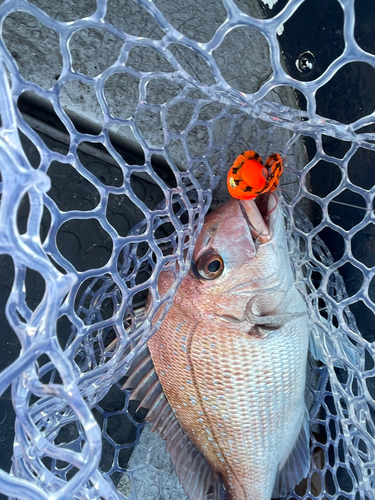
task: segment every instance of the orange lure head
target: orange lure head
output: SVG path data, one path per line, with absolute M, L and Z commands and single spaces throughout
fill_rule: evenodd
M 263 193 L 274 191 L 276 189 L 283 171 L 283 167 L 282 160 L 279 154 L 271 154 L 264 165 L 260 156 L 254 151 L 245 151 L 243 154 L 238 156 L 228 173 L 227 182 L 228 190 L 232 197 L 239 199 L 252 199 Z

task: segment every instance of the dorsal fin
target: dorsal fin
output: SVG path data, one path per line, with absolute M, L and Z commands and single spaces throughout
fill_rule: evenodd
M 145 419 L 153 424 L 152 431 L 156 430 L 167 443 L 167 448 L 176 472 L 185 491 L 190 500 L 206 500 L 208 489 L 213 488 L 212 500 L 222 500 L 220 485 L 220 480 L 199 451 L 185 434 L 174 414 L 165 396 L 152 362 L 147 346 L 143 346 L 134 361 L 131 375 L 124 385 L 124 389 L 134 389 L 134 396 L 138 396 L 141 400 L 138 408 L 142 407 L 149 410 Z
M 310 434 L 309 433 L 309 417 L 306 409 L 304 420 L 300 433 L 295 445 L 290 453 L 284 461 L 279 466 L 277 475 L 273 491 L 272 498 L 277 498 L 284 497 L 294 489 L 307 475 L 310 469 L 310 459 L 311 455 L 309 447 Z
M 147 345 L 142 346 L 132 362 L 132 372 L 131 374 L 121 389 L 135 389 L 139 385 L 141 381 L 153 368 L 153 364 L 148 350 Z

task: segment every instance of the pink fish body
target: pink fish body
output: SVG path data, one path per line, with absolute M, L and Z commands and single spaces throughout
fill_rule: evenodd
M 263 200 L 230 200 L 208 216 L 196 244 L 191 270 L 178 288 L 173 304 L 159 329 L 148 344 L 151 357 L 165 396 L 173 414 L 168 432 L 162 418 L 155 425 L 166 439 L 182 483 L 191 500 L 202 500 L 206 497 L 207 479 L 200 476 L 200 466 L 192 452 L 200 453 L 199 460 L 208 465 L 214 477 L 222 480 L 229 500 L 266 500 L 287 494 L 308 472 L 309 464 L 307 412 L 304 398 L 307 354 L 309 339 L 309 323 L 305 304 L 295 287 L 286 243 L 283 217 L 274 195 L 264 195 Z M 158 280 L 161 293 L 168 288 L 171 276 L 165 271 Z M 176 439 L 169 436 L 176 427 L 175 416 L 184 436 Z M 224 498 L 218 489 L 214 487 L 214 499 Z M 155 420 L 157 406 L 154 402 L 150 420 Z M 185 439 L 191 443 L 190 449 L 180 443 Z

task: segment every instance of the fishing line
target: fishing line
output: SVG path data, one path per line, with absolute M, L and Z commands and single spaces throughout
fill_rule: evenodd
M 335 200 L 330 200 L 329 203 L 332 203 L 341 205 L 366 211 L 369 211 L 374 212 L 374 209 L 370 209 L 366 207 L 363 207 L 348 203 Z M 296 192 L 285 188 L 278 187 L 278 189 L 279 191 L 291 193 L 295 195 L 299 193 Z M 311 200 L 314 201 L 316 200 Z

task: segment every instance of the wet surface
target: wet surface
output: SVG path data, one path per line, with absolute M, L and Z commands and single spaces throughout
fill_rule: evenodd
M 287 71 L 293 78 L 303 81 L 311 81 L 322 75 L 327 68 L 344 50 L 343 29 L 343 12 L 337 0 L 322 2 L 307 0 L 297 10 L 284 26 L 284 30 L 279 40 L 285 59 Z M 355 62 L 343 66 L 328 83 L 320 88 L 316 94 L 317 113 L 321 116 L 349 124 L 373 112 L 375 108 L 375 102 L 372 83 L 375 76 L 375 70 L 370 64 Z M 329 195 L 340 183 L 342 172 L 334 163 L 335 158 L 342 159 L 352 144 L 332 137 L 323 136 L 322 141 L 324 152 L 332 157 L 333 163 L 319 162 L 310 170 L 308 191 L 321 197 Z M 348 232 L 365 218 L 368 201 L 359 194 L 347 188 L 328 205 L 328 211 L 331 221 Z M 375 41 L 373 30 L 375 15 L 375 5 L 362 0 L 355 0 L 355 38 L 361 47 L 371 53 L 375 54 Z M 360 148 L 349 161 L 347 176 L 352 183 L 367 190 L 371 189 L 375 183 L 373 178 L 374 152 Z M 374 266 L 375 244 L 375 225 L 369 224 L 351 238 L 350 244 L 354 257 L 370 269 Z M 358 329 L 368 342 L 373 342 L 375 338 L 373 331 L 374 313 L 361 301 L 355 301 L 349 308 L 354 315 Z M 340 233 L 330 228 L 326 228 L 318 233 L 330 251 L 335 262 L 343 256 L 345 249 L 345 243 Z M 362 272 L 350 264 L 340 266 L 339 271 L 344 280 L 349 297 L 361 288 L 364 277 Z M 347 470 L 340 466 L 337 471 L 337 481 L 343 495 L 339 498 L 347 498 L 343 493 L 352 491 L 353 485 Z M 307 138 L 305 142 L 309 160 L 313 159 L 316 153 L 315 141 Z M 284 8 L 288 0 L 279 0 L 273 9 L 266 9 L 268 16 L 273 16 Z M 328 493 L 337 494 L 333 478 L 329 472 L 326 476 L 326 488 Z M 370 393 L 375 394 L 375 378 L 367 378 L 366 383 Z M 375 280 L 372 280 L 368 290 L 371 300 L 375 303 Z M 372 369 L 373 361 L 370 356 L 365 361 L 367 370 Z M 357 132 L 374 132 L 375 126 L 370 125 Z M 316 227 L 320 221 L 320 209 L 312 221 Z M 306 109 L 305 98 L 299 99 L 300 109 Z M 345 382 L 339 373 L 339 381 Z M 323 279 L 320 275 L 317 284 Z
M 112 242 L 95 219 L 78 220 L 69 221 L 62 225 L 57 235 L 57 244 L 61 252 L 79 271 L 101 267 L 110 254 Z M 120 451 L 120 466 L 125 468 L 133 449 L 129 444 L 135 441 L 136 427 L 127 416 L 125 394 L 116 384 L 93 412 L 96 419 L 102 423 L 106 420 L 108 440 L 104 441 L 105 452 L 99 467 L 105 472 L 110 470 L 115 449 L 111 442 L 124 443 L 124 449 Z M 96 189 L 70 165 L 55 162 L 48 169 L 52 187 L 48 194 L 62 211 L 78 210 L 83 211 L 92 209 L 99 199 L 96 195 Z M 3 368 L 9 366 L 19 356 L 20 346 L 17 337 L 10 326 L 5 315 L 5 309 L 14 279 L 12 256 L 0 255 L 0 332 L 2 340 L 0 350 Z M 0 468 L 9 472 L 13 450 L 14 428 L 15 415 L 12 405 L 10 388 L 0 397 L 0 422 L 2 430 L 0 442 L 2 451 L 0 458 Z M 109 222 L 123 237 L 137 223 L 145 217 L 126 196 L 118 196 L 109 202 L 106 215 Z M 96 176 L 104 185 L 113 185 L 121 172 L 120 168 L 93 155 L 80 151 L 80 159 Z M 163 193 L 157 185 L 133 175 L 131 180 L 133 191 L 151 210 L 163 199 Z M 27 270 L 25 283 L 27 304 L 31 310 L 35 310 L 45 292 L 45 283 L 39 274 L 32 270 Z M 71 324 L 65 315 L 57 321 L 57 334 L 61 347 L 65 346 L 71 333 Z M 25 152 L 31 164 L 37 169 L 40 161 L 39 153 L 29 139 L 20 134 Z M 19 206 L 17 223 L 21 233 L 25 231 L 30 208 L 27 196 Z M 55 151 L 67 152 L 65 144 L 44 134 L 39 133 L 46 146 Z M 49 211 L 45 209 L 41 223 L 41 234 L 42 240 L 46 236 L 51 220 Z M 173 184 L 172 172 L 164 171 L 163 166 L 159 164 L 158 171 L 166 182 Z M 69 442 L 72 429 L 63 429 L 56 442 Z M 142 161 L 122 150 L 123 155 L 129 160 Z M 116 483 L 120 479 L 120 475 L 116 472 L 113 478 Z M 4 495 L 0 494 L 0 500 L 7 499 Z M 129 408 L 130 413 L 134 413 L 135 408 Z
M 306 0 L 296 11 L 284 26 L 284 30 L 279 40 L 285 59 L 287 71 L 292 77 L 302 81 L 311 81 L 322 75 L 327 68 L 343 51 L 343 14 L 340 4 L 335 0 L 320 2 L 313 0 Z M 375 77 L 375 69 L 367 63 L 349 63 L 341 68 L 329 82 L 318 90 L 316 95 L 317 111 L 321 116 L 349 124 L 375 111 L 375 101 L 372 83 Z M 367 200 L 353 190 L 347 189 L 329 204 L 329 216 L 334 223 L 348 231 L 356 226 L 365 217 Z M 354 35 L 361 48 L 375 54 L 375 39 L 373 29 L 375 18 L 375 5 L 364 0 L 355 0 L 355 14 L 356 18 Z M 374 171 L 375 153 L 360 147 L 349 161 L 348 170 L 349 180 L 354 184 L 367 190 L 371 189 L 375 183 Z M 332 163 L 320 162 L 310 171 L 310 191 L 319 196 L 328 196 L 341 181 L 341 170 Z M 352 243 L 352 249 L 356 258 L 370 268 L 374 265 L 368 254 L 375 254 L 375 241 L 374 232 L 371 225 L 357 233 Z M 369 330 L 369 324 L 373 324 L 375 320 L 374 314 L 360 301 L 350 307 L 356 318 L 357 326 L 364 337 L 371 342 L 374 334 Z M 326 154 L 341 160 L 350 148 L 351 144 L 333 137 L 323 136 L 322 140 L 323 148 Z M 323 231 L 319 234 L 337 261 L 343 249 L 343 240 L 339 233 L 332 230 Z M 339 270 L 346 283 L 356 286 L 362 282 L 357 269 L 352 266 L 344 266 Z M 279 0 L 273 9 L 264 8 L 268 16 L 273 17 L 285 7 L 287 0 Z M 313 159 L 316 151 L 315 142 L 308 138 L 306 145 L 309 160 Z M 357 132 L 374 132 L 375 125 L 371 125 Z M 369 289 L 370 296 L 375 296 L 375 282 L 371 282 Z M 316 226 L 319 222 L 319 214 L 313 222 Z M 304 110 L 304 97 L 299 103 Z
M 11 289 L 14 277 L 14 269 L 13 262 L 10 256 L 6 255 L 0 255 L 0 334 L 2 341 L 0 344 L 0 355 L 3 369 L 7 367 L 16 360 L 20 352 L 20 345 L 16 335 L 13 332 L 7 320 L 5 313 L 5 308 Z M 11 464 L 11 458 L 13 453 L 14 423 L 15 417 L 11 399 L 11 391 L 9 387 L 0 398 L 0 421 L 1 429 L 0 444 L 1 448 L 0 461 L 0 468 L 9 472 Z M 0 500 L 8 498 L 0 494 Z
M 318 77 L 343 50 L 342 23 L 342 11 L 338 3 L 333 0 L 318 4 L 313 0 L 307 0 L 284 26 L 284 33 L 279 37 L 290 76 L 303 81 L 310 81 Z M 372 66 L 351 64 L 339 71 L 334 79 L 317 93 L 318 112 L 323 116 L 349 123 L 373 110 L 375 106 L 371 84 L 374 75 Z M 79 270 L 101 267 L 110 250 L 105 234 L 98 232 L 89 224 L 73 226 L 64 225 L 59 236 L 61 253 Z M 53 186 L 49 194 L 61 210 L 91 210 L 97 201 L 95 187 L 66 165 L 51 165 L 49 172 Z M 126 423 L 110 415 L 124 408 L 124 397 L 117 387 L 110 392 L 95 411 L 96 418 L 101 422 L 108 418 L 108 436 L 118 442 L 132 441 L 134 437 L 134 426 L 126 427 Z M 117 197 L 108 203 L 107 219 L 120 235 L 124 236 L 134 224 L 143 218 L 143 214 L 135 209 L 126 197 Z M 353 191 L 347 190 L 336 200 L 359 208 L 330 204 L 329 213 L 332 220 L 347 231 L 358 223 L 364 203 Z M 375 53 L 375 44 L 372 30 L 375 17 L 375 7 L 366 2 L 356 0 L 356 39 L 361 46 L 370 52 Z M 2 396 L 0 418 L 4 430 L 1 441 L 3 454 L 0 458 L 0 467 L 9 471 L 12 448 L 14 418 L 9 390 Z M 115 166 L 82 151 L 80 158 L 85 167 L 101 182 L 107 185 L 119 185 L 121 173 Z M 349 166 L 349 176 L 354 184 L 368 189 L 374 185 L 370 178 L 373 160 L 367 150 L 361 150 L 352 159 Z M 341 172 L 333 167 L 329 171 L 329 183 L 327 183 L 327 168 L 334 163 L 317 166 L 310 176 L 311 192 L 324 196 L 330 193 L 341 180 Z M 370 266 L 369 256 L 375 249 L 375 238 L 372 226 L 357 235 L 353 242 L 353 253 L 361 261 Z M 4 342 L 2 346 L 2 359 L 6 366 L 18 357 L 19 349 L 18 342 L 4 316 L 1 322 Z M 152 209 L 161 198 L 159 188 L 142 179 L 133 176 L 133 190 Z M 358 328 L 370 343 L 375 340 L 368 327 L 374 320 L 373 313 L 360 302 L 351 307 L 357 319 Z M 0 286 L 2 305 L 0 312 L 4 310 L 12 281 L 10 257 L 6 257 L 0 266 L 3 271 Z M 336 261 L 341 257 L 343 243 L 340 234 L 332 230 L 319 233 Z M 31 273 L 27 279 L 27 287 L 30 299 L 29 306 L 35 308 L 44 290 L 44 282 Z M 335 158 L 343 158 L 348 148 L 348 144 L 328 136 L 322 141 L 325 152 Z M 361 284 L 362 273 L 349 265 L 339 268 L 346 283 L 349 295 Z M 36 168 L 39 164 L 40 158 L 37 150 L 27 139 L 23 138 L 24 147 L 31 163 Z M 64 346 L 70 333 L 70 324 L 62 318 L 59 323 L 58 330 L 59 339 Z M 66 154 L 68 147 L 64 144 L 42 135 L 43 140 L 47 146 Z M 25 228 L 29 207 L 26 198 L 19 211 L 19 231 Z M 103 471 L 109 471 L 113 453 L 107 442 L 101 465 Z M 132 450 L 124 448 L 121 454 L 121 468 L 126 466 Z M 344 471 L 337 476 L 344 492 L 350 486 Z M 46 233 L 50 224 L 49 212 L 45 211 L 42 221 L 42 233 Z M 286 0 L 281 0 L 269 14 L 273 15 L 287 4 Z M 369 291 L 370 297 L 375 297 L 375 284 L 371 283 Z M 161 166 L 158 172 L 168 180 L 168 172 Z M 119 148 L 125 158 L 128 153 Z M 341 105 L 344 94 L 346 106 Z M 79 258 L 84 249 L 84 260 Z M 50 123 L 58 128 L 53 119 Z M 311 158 L 315 155 L 308 149 Z

